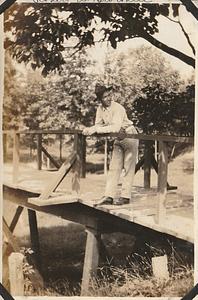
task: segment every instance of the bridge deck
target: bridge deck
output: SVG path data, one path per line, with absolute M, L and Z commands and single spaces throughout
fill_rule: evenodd
M 99 213 L 109 214 L 136 224 L 164 233 L 192 242 L 194 241 L 193 218 L 193 196 L 185 194 L 179 190 L 169 191 L 167 193 L 166 210 L 166 216 L 161 223 L 156 223 L 156 216 L 158 200 L 157 191 L 155 187 L 146 190 L 142 187 L 135 185 L 132 191 L 132 200 L 130 204 L 121 206 L 113 205 L 109 205 L 95 206 L 96 201 L 101 197 L 104 189 L 105 180 L 104 175 L 88 175 L 86 179 L 81 179 L 81 193 L 78 195 L 74 195 L 68 188 L 71 179 L 69 176 L 65 178 L 53 196 L 46 200 L 41 200 L 37 198 L 29 199 L 27 203 L 23 206 L 33 205 L 35 210 L 42 211 L 47 207 L 52 209 L 64 204 L 65 210 L 71 203 L 75 204 L 74 208 L 83 206 L 84 209 L 93 208 L 96 214 Z M 29 168 L 23 169 L 22 175 L 19 179 L 17 184 L 12 184 L 11 173 L 11 168 L 5 168 L 4 185 L 14 190 L 22 190 L 28 192 L 40 194 L 49 180 L 54 177 L 56 172 L 30 170 Z

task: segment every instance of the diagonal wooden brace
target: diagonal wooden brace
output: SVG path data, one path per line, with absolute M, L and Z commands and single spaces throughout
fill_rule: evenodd
M 77 158 L 77 154 L 75 150 L 65 161 L 57 172 L 52 181 L 50 178 L 50 182 L 47 183 L 46 187 L 39 197 L 39 199 L 43 199 L 44 200 L 49 198 L 53 191 L 57 188 L 64 178 L 68 173 L 71 169 L 75 162 Z

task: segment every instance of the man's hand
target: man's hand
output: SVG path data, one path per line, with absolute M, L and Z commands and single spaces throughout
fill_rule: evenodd
M 126 133 L 125 129 L 121 128 L 118 134 L 118 135 L 117 139 L 120 140 L 124 139 L 126 137 Z
M 88 136 L 88 135 L 92 135 L 92 134 L 96 133 L 96 131 L 95 126 L 91 126 L 93 127 L 88 127 L 84 128 L 82 134 Z

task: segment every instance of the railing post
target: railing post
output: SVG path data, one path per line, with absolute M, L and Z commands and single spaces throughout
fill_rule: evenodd
M 144 158 L 144 188 L 150 188 L 151 180 L 151 166 L 152 152 L 152 148 L 153 142 L 151 141 L 145 141 L 145 145 Z
M 19 177 L 19 169 L 20 153 L 20 135 L 18 133 L 14 132 L 13 141 L 13 182 L 15 185 L 18 181 Z
M 157 223 L 160 223 L 165 218 L 166 214 L 166 200 L 167 186 L 168 166 L 168 152 L 167 143 L 162 141 L 159 141 L 159 150 L 158 169 L 158 196 L 159 194 L 157 213 Z
M 3 133 L 3 157 L 4 163 L 6 161 L 7 157 L 7 134 L 5 133 Z
M 37 166 L 38 170 L 41 170 L 42 168 L 42 134 L 38 133 L 37 136 Z
M 82 135 L 81 136 L 81 142 L 82 146 L 81 153 L 81 178 L 85 178 L 86 176 L 86 136 Z
M 82 149 L 81 136 L 83 135 L 76 133 L 74 136 L 74 152 L 75 150 L 77 154 L 77 158 L 72 169 L 72 174 L 73 172 L 72 179 L 72 191 L 73 191 L 77 194 L 79 194 L 80 190 L 80 180 L 82 167 L 81 154 Z
M 62 146 L 63 142 L 62 144 L 63 138 L 61 137 L 63 137 L 61 133 L 59 136 L 60 145 L 59 143 L 59 158 L 62 163 Z
M 104 173 L 105 177 L 107 174 L 107 170 L 108 156 L 108 141 L 109 140 L 105 139 L 104 152 Z

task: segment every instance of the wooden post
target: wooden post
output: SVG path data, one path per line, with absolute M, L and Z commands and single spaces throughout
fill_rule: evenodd
M 63 141 L 62 134 L 60 134 L 59 137 L 60 142 L 59 145 L 59 157 L 61 163 L 62 161 L 62 149 Z
M 15 185 L 18 181 L 19 177 L 19 168 L 20 156 L 20 152 L 19 147 L 20 149 L 20 143 L 19 138 L 20 140 L 20 136 L 19 134 L 15 132 L 13 138 L 13 182 Z
M 164 219 L 166 215 L 166 200 L 167 186 L 168 166 L 168 151 L 166 142 L 160 141 L 159 144 L 159 154 L 158 177 L 158 194 L 159 196 L 157 214 L 157 223 L 163 222 Z
M 81 296 L 86 296 L 89 288 L 90 281 L 92 277 L 96 276 L 99 262 L 99 254 L 100 244 L 99 235 L 96 228 L 87 228 L 87 238 L 84 263 L 83 270 L 83 272 L 81 288 Z
M 156 162 L 158 159 L 158 142 L 159 141 L 155 140 L 155 151 L 154 155 Z
M 35 259 L 38 269 L 42 268 L 41 267 L 40 250 L 39 235 L 37 223 L 36 213 L 34 210 L 28 209 L 28 215 L 30 231 L 30 236 L 31 240 L 32 250 L 34 251 L 34 255 Z
M 73 175 L 72 176 L 72 191 L 79 195 L 80 191 L 80 181 L 82 166 L 81 154 L 82 146 L 81 139 L 82 135 L 80 134 L 75 134 L 74 137 L 74 150 L 77 154 L 77 157 L 73 167 L 72 170 Z
M 82 135 L 81 136 L 81 142 L 82 146 L 81 153 L 81 178 L 86 178 L 86 136 Z
M 108 156 L 108 143 L 107 139 L 105 139 L 104 152 L 104 173 L 105 177 L 107 174 L 107 170 Z
M 3 157 L 4 163 L 6 161 L 7 157 L 7 134 L 5 133 L 3 133 Z
M 24 255 L 20 253 L 15 253 L 13 252 L 9 257 L 8 259 L 9 269 L 10 290 L 11 295 L 14 296 L 23 296 L 24 294 L 24 282 L 23 267 Z
M 42 134 L 37 134 L 37 166 L 38 170 L 41 170 L 42 168 Z
M 156 279 L 163 280 L 168 280 L 169 278 L 168 266 L 168 262 L 167 255 L 163 255 L 165 256 L 153 257 L 152 260 L 152 264 L 153 274 Z
M 144 160 L 144 188 L 150 188 L 151 176 L 151 165 L 152 149 L 152 141 L 145 141 L 145 145 Z

